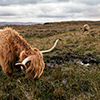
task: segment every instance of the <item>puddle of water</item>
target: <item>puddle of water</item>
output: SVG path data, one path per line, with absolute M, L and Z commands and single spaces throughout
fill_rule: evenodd
M 83 55 L 79 55 L 68 53 L 65 54 L 64 52 L 61 56 L 61 53 L 60 55 L 49 57 L 51 56 L 45 57 L 43 57 L 47 60 L 45 62 L 47 66 L 52 67 L 59 65 L 61 65 L 65 63 L 66 62 L 70 63 L 75 62 L 77 64 L 79 64 L 85 66 L 94 65 L 98 65 L 100 62 L 99 60 L 97 60 L 91 56 L 92 57 L 85 55 L 87 56 Z

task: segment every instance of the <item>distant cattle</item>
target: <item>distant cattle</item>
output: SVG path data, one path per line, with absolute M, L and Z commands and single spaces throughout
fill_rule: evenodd
M 88 24 L 86 24 L 84 25 L 83 26 L 81 29 L 83 30 L 83 34 L 85 31 L 89 31 L 90 28 Z

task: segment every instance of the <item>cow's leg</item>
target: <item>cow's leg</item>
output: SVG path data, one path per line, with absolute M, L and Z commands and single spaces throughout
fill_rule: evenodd
M 13 70 L 10 65 L 6 65 L 4 71 L 4 72 L 7 76 L 8 79 L 13 78 L 12 76 Z
M 8 79 L 13 78 L 12 75 L 13 71 L 11 63 L 7 64 L 4 64 L 4 66 L 1 62 L 2 69 L 7 76 Z

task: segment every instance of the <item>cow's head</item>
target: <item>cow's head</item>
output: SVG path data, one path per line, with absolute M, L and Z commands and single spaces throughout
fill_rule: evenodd
M 33 54 L 29 56 L 24 52 L 26 51 L 22 51 L 20 54 L 20 61 L 23 61 L 21 63 L 17 63 L 14 65 L 20 65 L 22 70 L 23 70 L 23 67 L 27 68 L 26 69 L 26 73 L 30 75 L 28 76 L 30 76 L 34 78 L 40 78 L 41 74 L 42 75 L 45 65 L 43 59 L 43 53 L 47 53 L 53 50 L 56 46 L 58 41 L 62 39 L 57 39 L 52 48 L 48 50 L 40 51 L 38 49 L 34 48 L 33 50 Z M 26 59 L 23 59 L 24 58 Z

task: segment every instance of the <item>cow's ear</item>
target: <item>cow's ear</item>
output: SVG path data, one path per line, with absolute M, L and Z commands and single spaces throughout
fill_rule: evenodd
M 29 56 L 24 52 L 26 51 L 22 51 L 21 53 L 20 51 L 19 61 L 21 62 L 27 57 Z

